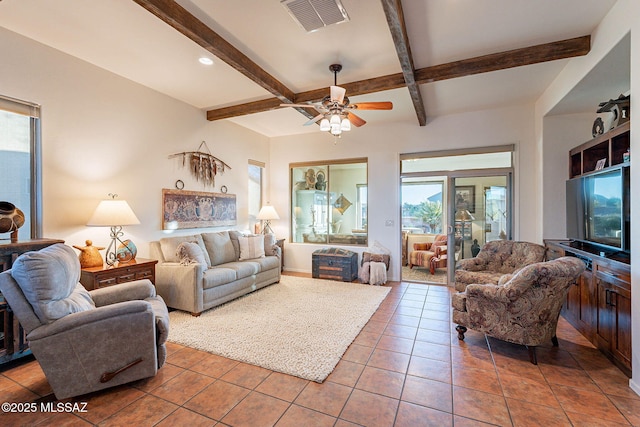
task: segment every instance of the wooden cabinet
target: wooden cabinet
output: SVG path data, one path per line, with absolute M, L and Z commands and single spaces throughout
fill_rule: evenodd
M 562 316 L 596 346 L 630 378 L 632 370 L 631 359 L 631 302 L 630 265 L 627 258 L 615 260 L 599 256 L 599 252 L 588 244 L 566 241 L 545 241 L 547 249 L 547 260 L 555 259 L 564 256 L 575 256 L 583 260 L 587 268 L 570 289 L 562 311 Z
M 31 354 L 24 330 L 15 317 L 11 309 L 0 292 L 0 365 L 21 357 Z M 33 239 L 10 243 L 0 244 L 0 271 L 9 270 L 18 256 L 26 252 L 39 250 L 56 243 L 64 243 L 64 240 L 48 239 Z
M 569 170 L 570 179 L 587 173 L 595 171 L 599 160 L 605 159 L 604 167 L 619 165 L 627 163 L 624 156 L 630 147 L 630 120 L 614 129 L 587 142 L 571 150 L 569 154 L 570 161 Z
M 81 274 L 80 283 L 88 290 L 92 290 L 141 279 L 149 279 L 153 284 L 155 281 L 155 265 L 159 261 L 155 260 L 139 258 L 127 263 L 118 263 L 113 266 L 108 266 L 85 268 L 81 269 Z

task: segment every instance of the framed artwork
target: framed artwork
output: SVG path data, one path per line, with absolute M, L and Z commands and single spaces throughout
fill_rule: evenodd
M 174 190 L 170 189 L 162 189 L 162 209 L 163 215 L 162 228 L 166 230 L 175 229 L 200 228 L 237 225 L 236 204 L 236 195 L 230 194 Z
M 607 159 L 605 158 L 598 160 L 596 165 L 595 170 L 603 170 L 606 165 Z
M 468 210 L 471 213 L 475 213 L 475 186 L 456 186 L 455 189 L 456 211 L 464 209 Z

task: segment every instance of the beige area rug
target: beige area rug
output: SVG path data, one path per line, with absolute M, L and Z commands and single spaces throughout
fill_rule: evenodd
M 390 287 L 383 287 L 288 276 L 282 276 L 280 283 L 269 286 L 221 306 L 207 311 L 197 318 L 179 310 L 170 312 L 170 341 L 233 359 L 321 383 L 331 373 L 341 357 L 390 291 Z
M 447 284 L 446 270 L 445 268 L 437 269 L 436 268 L 434 276 L 430 274 L 430 270 L 426 268 L 415 267 L 411 269 L 407 266 L 402 266 L 402 280 L 409 281 L 413 281 L 434 283 Z

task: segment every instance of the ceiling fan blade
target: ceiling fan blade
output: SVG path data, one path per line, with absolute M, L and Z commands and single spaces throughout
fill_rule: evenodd
M 311 125 L 315 123 L 319 120 L 323 118 L 324 118 L 324 114 L 320 114 L 306 122 L 303 126 L 307 126 Z
M 392 102 L 361 102 L 359 103 L 352 104 L 352 107 L 359 110 L 390 110 L 394 107 Z
M 367 122 L 358 116 L 350 112 L 347 112 L 347 117 L 352 124 L 357 127 L 363 126 Z
M 316 108 L 319 106 L 312 104 L 283 104 L 285 103 L 279 105 L 282 107 L 287 107 L 306 108 Z
M 342 104 L 346 93 L 346 89 L 343 88 L 338 86 L 331 86 L 330 89 L 330 96 L 332 101 L 336 101 L 341 104 Z

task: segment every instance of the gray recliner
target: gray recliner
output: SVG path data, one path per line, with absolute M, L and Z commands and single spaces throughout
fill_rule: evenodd
M 79 282 L 80 274 L 79 261 L 73 249 L 63 244 L 56 244 L 36 252 L 29 252 L 18 257 L 10 270 L 0 273 L 0 290 L 26 332 L 31 350 L 44 372 L 57 398 L 62 399 L 80 395 L 155 375 L 166 359 L 166 342 L 169 327 L 167 307 L 161 297 L 156 295 L 154 286 L 146 279 L 121 284 L 88 292 Z

